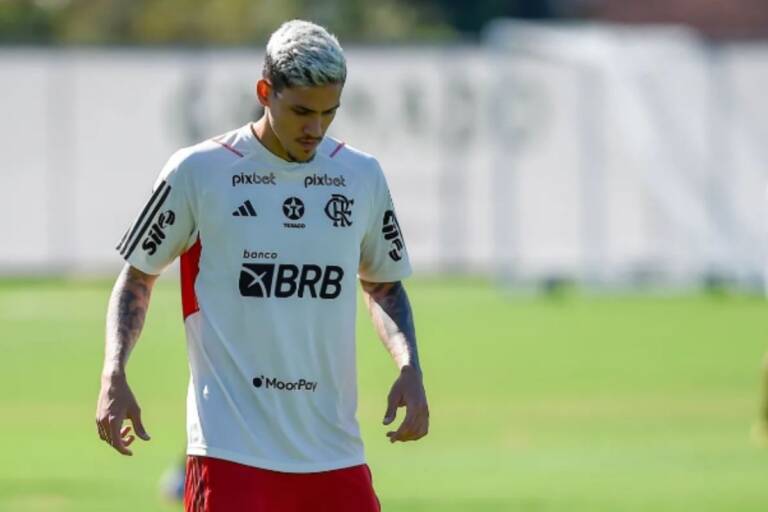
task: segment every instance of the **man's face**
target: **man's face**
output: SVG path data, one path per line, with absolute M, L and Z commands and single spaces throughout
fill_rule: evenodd
M 271 86 L 264 102 L 270 126 L 285 153 L 284 157 L 289 160 L 302 162 L 310 160 L 314 155 L 316 149 L 334 118 L 339 105 L 343 86 L 341 83 L 321 86 L 305 87 L 286 87 L 277 93 Z

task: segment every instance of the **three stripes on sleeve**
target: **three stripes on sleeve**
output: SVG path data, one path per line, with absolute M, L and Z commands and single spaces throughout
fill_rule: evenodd
M 151 197 L 138 217 L 124 235 L 116 248 L 125 259 L 129 258 L 151 225 L 153 220 L 167 199 L 171 191 L 171 187 L 166 181 L 162 181 L 155 190 Z

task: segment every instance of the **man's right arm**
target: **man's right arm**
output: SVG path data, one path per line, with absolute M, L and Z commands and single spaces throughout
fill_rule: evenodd
M 100 438 L 115 448 L 120 454 L 133 455 L 128 448 L 135 438 L 130 434 L 130 427 L 122 427 L 124 419 L 130 419 L 137 436 L 146 441 L 149 437 L 142 424 L 140 408 L 128 384 L 125 371 L 129 356 L 139 337 L 143 326 L 150 300 L 151 292 L 157 277 L 143 272 L 127 263 L 116 280 L 108 306 L 106 326 L 105 355 L 101 378 L 101 387 L 97 403 L 96 422 Z

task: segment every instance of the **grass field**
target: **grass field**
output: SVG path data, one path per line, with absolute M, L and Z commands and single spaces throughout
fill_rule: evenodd
M 584 297 L 505 299 L 496 289 L 478 280 L 411 281 L 410 285 L 432 413 L 432 433 L 420 443 L 390 446 L 380 423 L 394 368 L 362 311 L 359 318 L 360 419 L 377 488 L 386 512 L 447 511 L 455 512 L 528 511 L 598 512 L 765 511 L 768 507 L 768 450 L 750 441 L 749 429 L 756 416 L 759 367 L 768 343 L 766 304 L 755 298 L 690 296 L 670 298 Z M 129 365 L 129 379 L 142 406 L 152 442 L 134 445 L 135 457 L 122 458 L 98 440 L 93 421 L 102 352 L 103 320 L 109 282 L 0 281 L 0 511 L 170 511 L 178 508 L 160 502 L 157 490 L 158 475 L 180 454 L 184 440 L 185 351 L 177 288 L 173 277 L 165 277 L 157 288 L 143 337 Z

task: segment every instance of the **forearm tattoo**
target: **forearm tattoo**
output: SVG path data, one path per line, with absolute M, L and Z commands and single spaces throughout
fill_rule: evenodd
M 121 273 L 112 292 L 108 309 L 107 320 L 105 367 L 113 369 L 123 369 L 128 357 L 140 334 L 146 317 L 152 287 L 155 277 L 143 273 L 132 267 L 126 267 Z
M 375 327 L 383 343 L 395 361 L 399 368 L 407 365 L 421 371 L 418 354 L 412 310 L 405 289 L 400 282 L 390 283 L 372 283 L 362 281 L 365 299 Z

